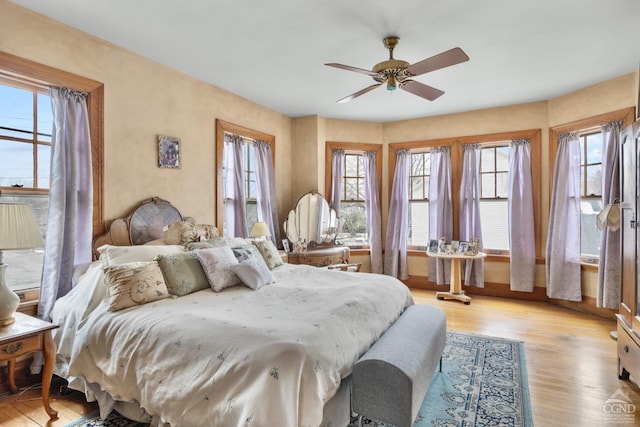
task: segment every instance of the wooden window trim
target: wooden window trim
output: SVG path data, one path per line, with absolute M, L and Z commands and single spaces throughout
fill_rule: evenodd
M 224 203 L 223 199 L 224 190 L 222 186 L 224 135 L 225 132 L 238 135 L 255 140 L 261 140 L 270 144 L 271 148 L 273 164 L 275 169 L 275 155 L 276 145 L 275 136 L 264 133 L 218 119 L 216 119 L 216 193 L 216 225 L 221 235 L 224 233 Z
M 454 240 L 459 237 L 459 221 L 454 220 L 459 217 L 459 200 L 456 196 L 459 192 L 461 177 L 463 154 L 463 145 L 477 143 L 484 144 L 517 139 L 529 139 L 531 145 L 532 175 L 534 218 L 535 252 L 539 258 L 542 253 L 541 206 L 541 129 L 528 129 L 530 130 L 511 131 L 489 134 L 415 141 L 390 143 L 389 148 L 388 164 L 389 194 L 392 191 L 397 152 L 404 149 L 415 150 L 423 148 L 429 148 L 447 146 L 451 146 L 451 164 L 453 200 L 452 199 L 453 229 Z

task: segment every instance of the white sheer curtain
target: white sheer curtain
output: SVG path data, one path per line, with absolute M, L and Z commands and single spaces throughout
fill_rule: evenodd
M 552 189 L 546 253 L 546 266 L 547 296 L 551 298 L 575 301 L 581 301 L 580 252 L 580 148 L 579 137 L 577 133 L 560 135 Z
M 533 292 L 535 275 L 535 245 L 534 222 L 533 193 L 531 166 L 531 154 L 530 141 L 526 139 L 517 139 L 510 143 L 508 197 L 509 237 L 510 247 L 510 287 L 511 291 Z
M 246 211 L 244 187 L 243 150 L 245 141 L 242 136 L 225 133 L 224 136 L 223 159 L 224 163 L 224 229 L 223 234 L 228 237 L 247 237 Z
M 597 291 L 597 307 L 613 309 L 618 309 L 621 297 L 621 238 L 619 229 L 612 231 L 608 227 L 604 227 L 601 234 L 601 242 L 599 256 L 599 273 Z M 610 204 L 619 203 L 620 196 L 619 159 L 620 134 L 622 127 L 622 122 L 614 122 L 602 126 L 603 147 L 602 162 L 602 206 L 605 207 Z
M 276 246 L 281 245 L 280 240 L 280 232 L 278 215 L 277 210 L 277 202 L 275 188 L 275 177 L 272 153 L 270 144 L 264 141 L 254 140 L 255 165 L 257 194 L 258 219 L 264 221 L 267 225 L 271 234 L 270 238 Z
M 385 243 L 384 264 L 384 274 L 396 277 L 403 280 L 408 278 L 407 248 L 408 232 L 408 191 L 410 167 L 410 154 L 409 150 L 399 150 L 396 154 L 396 163 L 390 203 Z
M 90 262 L 92 258 L 92 209 L 93 205 L 91 143 L 87 105 L 87 94 L 64 88 L 49 88 L 49 94 L 51 98 L 53 117 L 53 123 L 51 149 L 48 220 L 40 295 L 37 313 L 39 318 L 50 320 L 50 313 L 55 301 L 70 291 L 72 286 L 72 275 L 74 266 Z M 33 373 L 39 373 L 42 363 L 42 354 L 36 353 L 31 369 Z
M 469 241 L 473 238 L 480 239 L 479 251 L 482 249 L 482 235 L 480 211 L 480 169 L 481 147 L 479 144 L 465 144 L 463 147 L 463 156 L 462 171 L 460 193 L 460 240 L 465 241 Z M 484 262 L 481 258 L 476 260 L 467 260 L 465 268 L 465 286 L 471 286 L 484 287 Z
M 340 219 L 340 204 L 342 197 L 343 176 L 345 168 L 345 151 L 342 149 L 334 149 L 332 152 L 332 185 L 329 203 L 331 208 L 336 212 L 336 216 Z
M 453 217 L 452 202 L 451 179 L 451 156 L 450 147 L 435 147 L 430 150 L 430 170 L 429 191 L 428 195 L 429 199 L 429 239 L 437 239 L 443 237 L 448 241 L 452 240 L 453 232 Z M 439 285 L 450 283 L 450 261 L 433 257 L 428 257 L 428 273 L 429 279 Z
M 367 218 L 367 228 L 369 236 L 371 267 L 371 272 L 379 274 L 383 273 L 382 245 L 381 238 L 381 212 L 379 196 L 378 180 L 376 162 L 376 151 L 367 151 L 363 153 L 364 161 L 365 189 L 365 209 Z

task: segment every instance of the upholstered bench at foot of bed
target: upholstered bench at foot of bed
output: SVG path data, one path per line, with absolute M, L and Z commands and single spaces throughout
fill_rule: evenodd
M 446 317 L 444 312 L 437 307 L 421 304 L 409 306 L 400 317 L 383 335 L 355 364 L 352 375 L 352 411 L 360 417 L 400 427 L 411 427 L 416 417 L 435 371 L 441 359 L 446 339 Z

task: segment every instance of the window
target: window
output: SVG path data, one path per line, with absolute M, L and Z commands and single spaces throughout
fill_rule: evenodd
M 102 83 L 18 57 L 5 52 L 0 52 L 0 128 L 0 168 L 0 202 L 31 203 L 45 234 L 48 203 L 48 195 L 51 130 L 51 104 L 48 98 L 46 85 L 67 87 L 88 93 L 88 105 L 92 152 L 93 196 L 93 231 L 94 237 L 104 232 L 103 213 L 103 130 L 104 106 L 103 99 L 104 87 Z M 7 281 L 12 288 L 38 288 L 40 282 L 41 266 L 36 265 L 25 257 L 13 258 L 17 251 L 4 251 L 5 262 L 12 264 L 6 271 Z M 21 166 L 9 174 L 5 158 L 6 147 L 19 147 L 17 158 Z M 15 104 L 6 102 L 11 92 L 22 98 L 21 103 Z M 30 95 L 13 91 L 16 89 L 27 91 Z M 25 154 L 28 150 L 23 147 L 30 147 L 31 158 Z M 26 111 L 32 111 L 33 118 L 28 118 Z M 39 260 L 43 254 L 32 253 Z M 28 77 L 21 75 L 26 70 L 30 73 Z M 31 279 L 22 281 L 28 275 L 32 275 Z M 27 98 L 33 99 L 32 103 L 27 102 Z M 15 145 L 18 143 L 31 145 Z M 17 169 L 23 170 L 16 174 Z
M 270 144 L 273 158 L 275 158 L 275 138 L 270 135 L 248 129 L 219 120 L 217 122 L 217 140 L 218 178 L 217 227 L 224 235 L 228 235 L 229 231 L 225 232 L 226 228 L 225 213 L 225 204 L 232 202 L 224 197 L 227 175 L 224 158 L 225 153 L 224 148 L 225 135 L 230 136 L 239 136 L 244 139 L 243 148 L 243 187 L 245 198 L 244 202 L 246 210 L 246 234 L 249 235 L 251 229 L 258 220 L 258 195 L 257 193 L 255 152 L 254 141 L 259 140 L 264 141 Z
M 408 245 L 413 246 L 426 247 L 429 240 L 429 201 L 428 197 L 429 189 L 430 167 L 430 151 L 419 151 L 417 152 L 411 152 L 411 161 L 409 195 Z
M 581 256 L 588 258 L 599 258 L 601 232 L 597 229 L 596 221 L 597 215 L 602 209 L 602 204 L 601 200 L 602 192 L 601 174 L 603 141 L 600 129 L 580 132 L 581 172 L 581 181 L 580 185 L 581 189 Z
M 342 193 L 343 197 L 340 203 L 340 225 L 341 231 L 336 239 L 341 243 L 350 247 L 368 245 L 368 235 L 366 214 L 365 207 L 365 173 L 362 153 L 345 153 L 345 168 L 343 174 L 343 186 Z
M 365 198 L 365 152 L 375 152 L 378 186 L 380 192 L 381 186 L 382 166 L 381 162 L 382 154 L 382 144 L 375 144 L 344 142 L 333 142 L 327 141 L 325 145 L 325 188 L 328 193 L 326 198 L 330 201 L 332 184 L 332 159 L 334 150 L 345 150 L 345 164 L 343 173 L 342 196 L 340 203 L 340 213 L 339 224 L 342 232 L 336 237 L 338 241 L 353 248 L 369 249 L 369 230 L 367 230 L 367 216 Z M 381 196 L 379 192 L 379 201 Z
M 409 190 L 408 249 L 425 250 L 429 240 L 429 213 L 430 151 L 433 147 L 447 146 L 451 148 L 451 193 L 453 217 L 453 240 L 458 240 L 460 235 L 460 189 L 462 173 L 463 150 L 464 144 L 481 144 L 480 173 L 480 211 L 483 236 L 480 236 L 484 251 L 492 254 L 509 255 L 508 216 L 508 185 L 510 140 L 527 138 L 531 144 L 532 170 L 535 223 L 531 224 L 535 231 L 536 253 L 541 253 L 541 233 L 539 224 L 540 188 L 540 154 L 541 134 L 539 129 L 529 130 L 426 141 L 416 141 L 404 143 L 390 143 L 389 176 L 395 176 L 395 152 L 406 149 L 411 153 L 411 169 L 409 175 Z
M 50 164 L 52 119 L 51 102 L 46 88 L 25 82 L 12 79 L 0 78 L 0 202 L 9 203 L 24 203 L 32 206 L 43 236 L 46 236 L 48 205 L 49 171 Z M 40 283 L 44 250 L 41 248 L 32 250 L 20 250 L 4 251 L 5 262 L 11 266 L 6 272 L 6 280 L 12 290 L 20 290 L 37 287 Z
M 503 142 L 495 146 L 481 147 L 480 174 L 481 190 L 480 213 L 482 228 L 482 244 L 485 251 L 495 253 L 508 253 L 509 249 L 508 210 L 509 155 L 509 142 Z

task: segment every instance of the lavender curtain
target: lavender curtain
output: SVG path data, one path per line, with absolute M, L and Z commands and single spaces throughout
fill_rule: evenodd
M 331 194 L 329 203 L 331 208 L 336 212 L 336 216 L 340 219 L 340 203 L 342 199 L 342 194 L 343 176 L 345 168 L 345 151 L 341 149 L 335 149 L 332 153 L 332 183 Z
M 453 219 L 452 202 L 451 179 L 451 160 L 450 147 L 435 147 L 430 150 L 430 170 L 429 191 L 428 195 L 429 199 L 429 239 L 437 239 L 444 237 L 448 241 L 452 240 L 453 233 Z M 439 285 L 450 283 L 450 261 L 432 257 L 428 257 L 428 273 L 429 279 Z
M 396 277 L 403 280 L 408 278 L 407 246 L 408 232 L 407 228 L 408 210 L 409 205 L 408 196 L 408 192 L 410 165 L 410 154 L 409 150 L 399 150 L 396 154 L 396 163 L 390 203 L 385 243 L 384 264 L 384 274 Z
M 243 158 L 244 138 L 238 135 L 224 133 L 224 140 L 223 154 L 224 168 L 224 227 L 223 234 L 228 237 L 247 237 L 245 195 L 244 191 L 243 168 Z
M 599 256 L 599 273 L 597 291 L 597 307 L 613 309 L 618 309 L 621 297 L 621 241 L 620 230 L 612 231 L 608 227 L 604 227 L 601 234 L 601 242 Z M 622 122 L 614 122 L 602 126 L 603 145 L 602 166 L 602 206 L 605 207 L 610 204 L 619 202 L 620 197 L 619 162 L 620 133 L 622 128 Z
M 531 168 L 531 155 L 530 142 L 527 138 L 511 141 L 510 146 L 508 196 L 509 233 L 510 249 L 510 287 L 511 291 L 533 292 L 534 288 L 535 268 L 535 245 L 533 195 Z
M 254 143 L 257 196 L 258 219 L 264 221 L 267 225 L 271 234 L 270 238 L 276 246 L 280 245 L 280 233 L 275 186 L 275 176 L 271 146 L 267 142 L 256 140 Z
M 367 228 L 369 236 L 371 267 L 371 272 L 379 274 L 383 273 L 382 245 L 381 238 L 381 213 L 376 162 L 376 151 L 367 151 L 363 153 L 364 161 L 365 189 L 365 207 L 367 224 Z
M 51 147 L 48 220 L 40 295 L 37 313 L 39 318 L 50 320 L 50 313 L 55 301 L 69 292 L 72 287 L 73 266 L 90 262 L 92 258 L 92 210 L 93 206 L 91 144 L 86 94 L 63 88 L 49 88 L 53 114 L 52 142 Z M 39 373 L 42 365 L 42 353 L 36 353 L 31 369 L 32 373 Z
M 463 157 L 460 196 L 460 240 L 467 241 L 475 238 L 481 239 L 482 235 L 480 211 L 480 167 L 481 149 L 480 144 L 465 144 L 463 147 Z M 476 260 L 467 260 L 465 263 L 465 285 L 470 286 L 484 287 L 484 260 L 478 259 Z M 482 248 L 482 240 L 480 240 L 480 251 Z
M 580 250 L 580 148 L 578 133 L 560 134 L 557 159 L 555 167 L 552 189 L 546 252 L 546 268 L 547 296 L 551 298 L 575 301 L 581 301 Z

